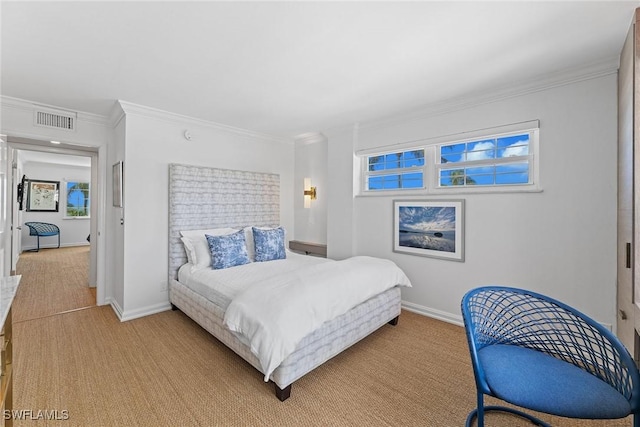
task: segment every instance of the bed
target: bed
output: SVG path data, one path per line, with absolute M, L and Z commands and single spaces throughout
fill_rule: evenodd
M 265 277 L 264 283 L 271 284 L 275 290 L 287 269 L 316 269 L 320 272 L 328 272 L 338 265 L 344 268 L 369 268 L 369 263 L 391 262 L 368 258 L 335 261 L 295 254 L 287 251 L 285 258 L 266 262 L 254 262 L 224 270 L 204 272 L 193 267 L 191 246 L 186 254 L 184 236 L 193 231 L 229 229 L 245 235 L 247 243 L 251 233 L 258 229 L 271 233 L 280 227 L 279 175 L 275 174 L 230 170 L 178 164 L 169 164 L 169 298 L 173 308 L 180 310 L 263 374 L 265 381 L 273 381 L 277 398 L 283 401 L 290 397 L 293 382 L 386 324 L 396 325 L 400 314 L 401 295 L 400 286 L 410 286 L 407 279 L 380 290 L 347 310 L 327 320 L 295 341 L 295 348 L 291 348 L 290 342 L 284 342 L 289 350 L 266 364 L 262 353 L 254 354 L 257 344 L 245 335 L 230 318 L 245 305 L 236 302 L 251 293 L 248 289 L 230 296 L 218 290 L 207 290 L 203 284 L 198 285 L 197 276 L 215 275 L 224 278 L 246 273 Z M 247 305 L 248 315 L 260 310 Z M 312 278 L 323 274 L 300 275 Z

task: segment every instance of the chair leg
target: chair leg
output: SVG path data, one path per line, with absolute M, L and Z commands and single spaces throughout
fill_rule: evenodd
M 58 233 L 57 237 L 58 235 L 58 246 L 56 247 L 60 248 L 60 233 Z
M 40 246 L 39 241 L 39 237 L 40 237 L 38 234 L 37 239 L 37 247 L 36 252 L 39 252 Z
M 477 418 L 477 427 L 484 427 L 484 416 L 486 412 L 495 411 L 510 413 L 528 420 L 534 424 L 543 427 L 553 427 L 534 416 L 513 408 L 501 406 L 484 406 L 482 392 L 477 392 L 477 408 L 470 412 L 465 423 L 465 427 L 471 427 L 475 418 Z M 640 427 L 640 422 L 639 424 L 634 417 L 634 427 Z M 639 416 L 637 420 L 640 420 Z
M 473 411 L 469 413 L 464 427 L 470 427 L 472 424 L 474 419 L 477 418 L 478 420 L 477 427 L 484 427 L 484 406 L 483 399 L 484 395 L 479 390 L 477 393 L 477 407 Z

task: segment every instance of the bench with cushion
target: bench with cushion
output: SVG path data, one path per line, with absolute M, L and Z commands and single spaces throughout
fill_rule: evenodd
M 34 251 L 39 251 L 40 247 L 40 237 L 57 236 L 58 238 L 58 249 L 60 246 L 60 230 L 58 226 L 54 224 L 41 222 L 27 222 L 25 223 L 29 228 L 29 236 L 37 236 L 37 247 Z

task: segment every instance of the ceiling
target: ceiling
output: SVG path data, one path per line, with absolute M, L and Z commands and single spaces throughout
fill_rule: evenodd
M 78 111 L 107 115 L 119 100 L 284 138 L 400 116 L 446 102 L 539 79 L 544 76 L 607 60 L 616 61 L 638 1 L 536 1 L 292 2 L 170 2 L 16 2 L 1 1 L 1 94 Z
M 61 154 L 44 152 L 29 150 L 19 150 L 19 157 L 23 164 L 32 162 L 35 163 L 52 163 L 62 165 L 80 167 L 91 167 L 91 158 L 87 156 Z

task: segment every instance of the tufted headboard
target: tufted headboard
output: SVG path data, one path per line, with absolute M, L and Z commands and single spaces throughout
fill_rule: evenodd
M 264 173 L 175 164 L 169 164 L 169 281 L 177 279 L 178 268 L 187 262 L 186 253 L 180 238 L 180 230 L 207 229 L 229 227 L 238 229 L 248 226 L 278 226 L 280 222 L 280 180 L 278 174 Z

